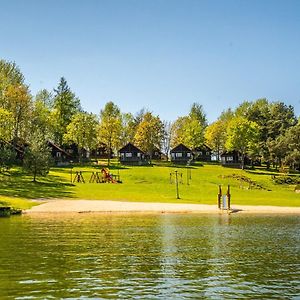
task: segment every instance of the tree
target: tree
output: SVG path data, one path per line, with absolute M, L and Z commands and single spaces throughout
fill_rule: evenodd
M 225 145 L 227 150 L 231 151 L 235 150 L 240 152 L 242 157 L 242 169 L 244 169 L 244 162 L 246 153 L 255 146 L 258 140 L 259 136 L 259 128 L 257 124 L 242 117 L 234 117 L 229 123 L 227 129 L 227 139 Z
M 51 110 L 47 104 L 42 99 L 38 97 L 39 98 L 36 98 L 33 104 L 33 107 L 31 115 L 31 129 L 32 131 L 36 131 L 38 130 L 42 132 L 47 140 L 53 140 L 54 138 L 54 131 L 52 119 Z
M 168 161 L 171 146 L 172 136 L 172 123 L 168 121 L 163 121 L 163 131 L 162 146 L 162 150 L 165 155 L 166 155 Z
M 182 143 L 184 144 L 186 135 L 185 132 L 185 125 L 189 120 L 190 119 L 186 116 L 182 117 L 178 117 L 173 123 L 171 127 L 171 147 L 174 147 Z
M 16 153 L 13 149 L 11 145 L 5 144 L 1 144 L 0 147 L 0 173 L 2 173 L 4 169 L 14 164 L 15 162 L 16 157 Z
M 204 111 L 203 106 L 197 103 L 193 103 L 190 110 L 189 117 L 193 120 L 197 120 L 200 124 L 203 129 L 207 127 L 207 120 L 206 115 Z
M 144 116 L 142 121 L 140 123 L 137 128 L 134 140 L 137 146 L 149 155 L 151 161 L 155 148 L 161 149 L 161 144 L 163 136 L 163 124 L 159 117 L 160 116 L 153 116 L 153 113 L 147 112 Z
M 121 115 L 122 130 L 121 133 L 120 138 L 122 145 L 126 145 L 128 143 L 133 141 L 135 135 L 136 129 L 136 121 L 132 114 L 130 113 L 125 113 Z
M 0 59 L 0 91 L 2 86 L 8 84 L 16 85 L 20 85 L 24 84 L 24 76 L 15 62 L 11 62 Z
M 49 109 L 53 108 L 54 102 L 54 98 L 52 93 L 45 89 L 41 89 L 36 95 L 35 98 L 35 102 L 40 102 L 44 104 L 44 106 L 48 108 Z
M 295 169 L 295 166 L 300 166 L 300 124 L 298 120 L 298 124 L 294 126 L 289 128 L 286 132 L 283 138 L 285 146 L 287 150 L 285 158 L 285 162 Z
M 12 139 L 12 135 L 14 123 L 14 121 L 12 113 L 6 110 L 7 109 L 0 108 L 0 142 L 10 142 Z
M 12 128 L 14 141 L 16 142 L 17 138 L 23 137 L 24 139 L 26 136 L 30 117 L 29 117 L 31 106 L 31 96 L 29 92 L 28 86 L 24 85 L 24 77 L 19 68 L 14 62 L 9 62 L 4 60 L 0 60 L 0 107 L 12 113 L 14 121 L 13 130 Z
M 81 160 L 81 152 L 83 148 L 89 151 L 96 146 L 97 140 L 97 120 L 95 115 L 81 112 L 78 113 L 73 115 L 72 119 L 70 123 L 67 127 L 67 131 L 63 138 L 66 143 L 71 142 L 75 143 L 78 147 L 79 157 L 79 163 Z
M 24 169 L 28 171 L 29 173 L 33 175 L 33 182 L 36 182 L 36 178 L 38 175 L 45 176 L 48 174 L 50 168 L 51 156 L 51 152 L 42 133 L 38 131 L 31 133 L 30 141 L 30 145 L 26 148 L 24 156 L 24 161 L 23 165 Z
M 217 160 L 220 160 L 220 156 L 221 152 L 225 147 L 226 135 L 226 123 L 220 120 L 217 120 L 217 121 L 211 124 L 206 128 L 205 133 L 205 140 L 207 144 L 217 155 Z
M 14 120 L 13 131 L 13 137 L 15 141 L 19 138 L 23 138 L 27 137 L 30 118 L 30 113 L 32 104 L 31 99 L 31 95 L 30 95 L 27 87 L 23 85 L 18 86 L 14 85 L 8 85 L 4 92 L 5 104 L 5 109 L 11 112 Z
M 204 131 L 207 125 L 207 120 L 201 104 L 194 103 L 191 108 L 188 116 L 180 117 L 173 123 L 171 133 L 172 131 L 172 139 L 171 143 L 173 147 L 181 143 L 182 143 L 193 150 L 197 147 L 203 145 L 204 141 Z
M 100 120 L 98 136 L 98 140 L 106 145 L 108 152 L 108 165 L 110 165 L 111 152 L 119 146 L 122 129 L 122 124 L 120 108 L 112 102 L 108 102 L 100 113 Z
M 284 134 L 287 129 L 296 125 L 297 123 L 297 119 L 294 112 L 294 108 L 293 107 L 289 105 L 289 106 L 286 105 L 282 102 L 275 102 L 270 104 L 270 111 L 269 118 L 267 122 L 268 138 L 274 139 L 278 136 L 282 134 Z
M 193 117 L 189 116 L 183 127 L 184 135 L 184 144 L 188 147 L 193 150 L 197 147 L 198 147 L 204 144 L 204 131 L 205 127 L 203 127 L 203 124 L 197 119 Z
M 80 101 L 71 90 L 68 85 L 64 77 L 63 76 L 60 80 L 58 87 L 54 90 L 55 96 L 54 94 L 53 106 L 54 110 L 52 113 L 52 117 L 55 129 L 55 142 L 61 145 L 63 141 L 63 137 L 66 132 L 66 128 L 71 121 L 73 115 L 80 111 L 81 112 Z
M 15 161 L 15 156 L 16 158 L 15 152 L 9 144 L 12 138 L 12 134 L 13 126 L 14 121 L 11 113 L 6 110 L 2 108 L 0 108 L 0 172 L 2 172 L 4 167 L 6 167 L 10 165 Z

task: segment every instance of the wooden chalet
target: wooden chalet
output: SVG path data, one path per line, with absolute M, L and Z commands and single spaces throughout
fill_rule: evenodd
M 119 153 L 119 159 L 120 163 L 125 164 L 134 164 L 141 165 L 149 163 L 145 156 L 145 153 L 141 150 L 132 144 L 130 143 L 129 143 L 126 145 L 118 151 Z
M 93 148 L 90 154 L 90 157 L 96 159 L 107 159 L 109 154 L 108 148 L 105 144 L 102 144 L 98 145 L 94 150 Z M 113 151 L 114 150 L 110 149 L 110 158 L 113 158 Z
M 161 160 L 162 158 L 162 153 L 159 148 L 155 147 L 152 154 L 152 159 L 157 160 Z
M 196 147 L 193 152 L 195 160 L 200 161 L 211 161 L 212 155 L 212 149 L 206 145 L 205 144 L 200 147 Z
M 47 144 L 48 146 L 51 150 L 51 155 L 55 162 L 55 163 L 59 164 L 61 163 L 65 163 L 69 162 L 73 160 L 73 156 L 59 146 L 52 142 L 53 141 L 48 141 Z
M 221 154 L 221 162 L 222 166 L 234 167 L 238 167 L 238 168 L 242 167 L 242 156 L 240 152 L 235 150 L 231 151 L 226 151 Z M 250 165 L 251 163 L 251 159 L 245 155 L 244 160 L 244 165 Z
M 240 166 L 242 162 L 242 158 L 241 154 L 237 151 L 233 150 L 235 151 L 226 151 L 221 154 L 221 164 L 224 166 Z
M 178 145 L 170 151 L 171 158 L 171 162 L 176 163 L 185 164 L 192 160 L 193 158 L 192 151 L 184 145 L 182 144 L 180 144 Z

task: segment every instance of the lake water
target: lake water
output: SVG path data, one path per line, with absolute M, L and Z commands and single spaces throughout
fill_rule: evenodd
M 77 299 L 241 299 L 300 299 L 300 216 L 238 215 L 185 215 L 175 214 L 141 215 L 78 214 L 74 215 L 23 216 L 0 219 L 0 299 L 52 299 L 56 298 Z

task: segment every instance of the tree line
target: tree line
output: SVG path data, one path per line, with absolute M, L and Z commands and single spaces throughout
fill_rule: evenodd
M 92 150 L 101 144 L 105 145 L 110 159 L 111 154 L 130 141 L 142 150 L 151 158 L 156 149 L 167 155 L 171 148 L 181 143 L 193 150 L 206 144 L 215 152 L 218 161 L 222 152 L 235 150 L 240 152 L 243 157 L 247 155 L 253 160 L 262 159 L 267 165 L 282 166 L 287 165 L 294 168 L 300 164 L 300 125 L 292 106 L 279 101 L 274 103 L 265 99 L 260 99 L 251 102 L 245 101 L 234 110 L 230 108 L 222 113 L 215 122 L 209 125 L 203 107 L 198 103 L 192 104 L 188 115 L 179 117 L 173 122 L 162 120 L 159 116 L 148 110 L 142 109 L 135 114 L 121 112 L 120 108 L 111 101 L 106 103 L 98 115 L 84 111 L 81 105 L 80 100 L 71 89 L 64 77 L 60 78 L 58 86 L 51 91 L 44 89 L 32 95 L 22 73 L 17 65 L 13 62 L 0 60 L 0 163 L 2 167 L 10 161 L 13 155 L 10 146 L 16 147 L 20 141 L 28 144 L 28 148 L 24 163 L 31 165 L 34 157 L 41 156 L 39 160 L 44 161 L 43 152 L 37 149 L 46 151 L 45 142 L 49 140 L 60 146 L 76 143 L 79 150 Z

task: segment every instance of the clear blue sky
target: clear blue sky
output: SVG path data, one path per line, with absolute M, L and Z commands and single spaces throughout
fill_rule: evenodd
M 57 0 L 27 1 L 0 0 L 0 58 L 14 61 L 20 66 L 34 95 L 41 88 L 53 89 L 61 76 L 65 76 L 71 88 L 81 100 L 84 109 L 98 114 L 106 101 L 113 100 L 123 111 L 136 112 L 144 106 L 163 118 L 173 120 L 178 116 L 186 114 L 192 102 L 202 103 L 210 121 L 216 120 L 221 111 L 230 106 L 234 107 L 244 100 L 252 100 L 265 97 L 271 100 L 280 100 L 293 105 L 298 116 L 300 112 L 300 1 L 234 0 L 236 1 L 146 0 L 93 1 Z

